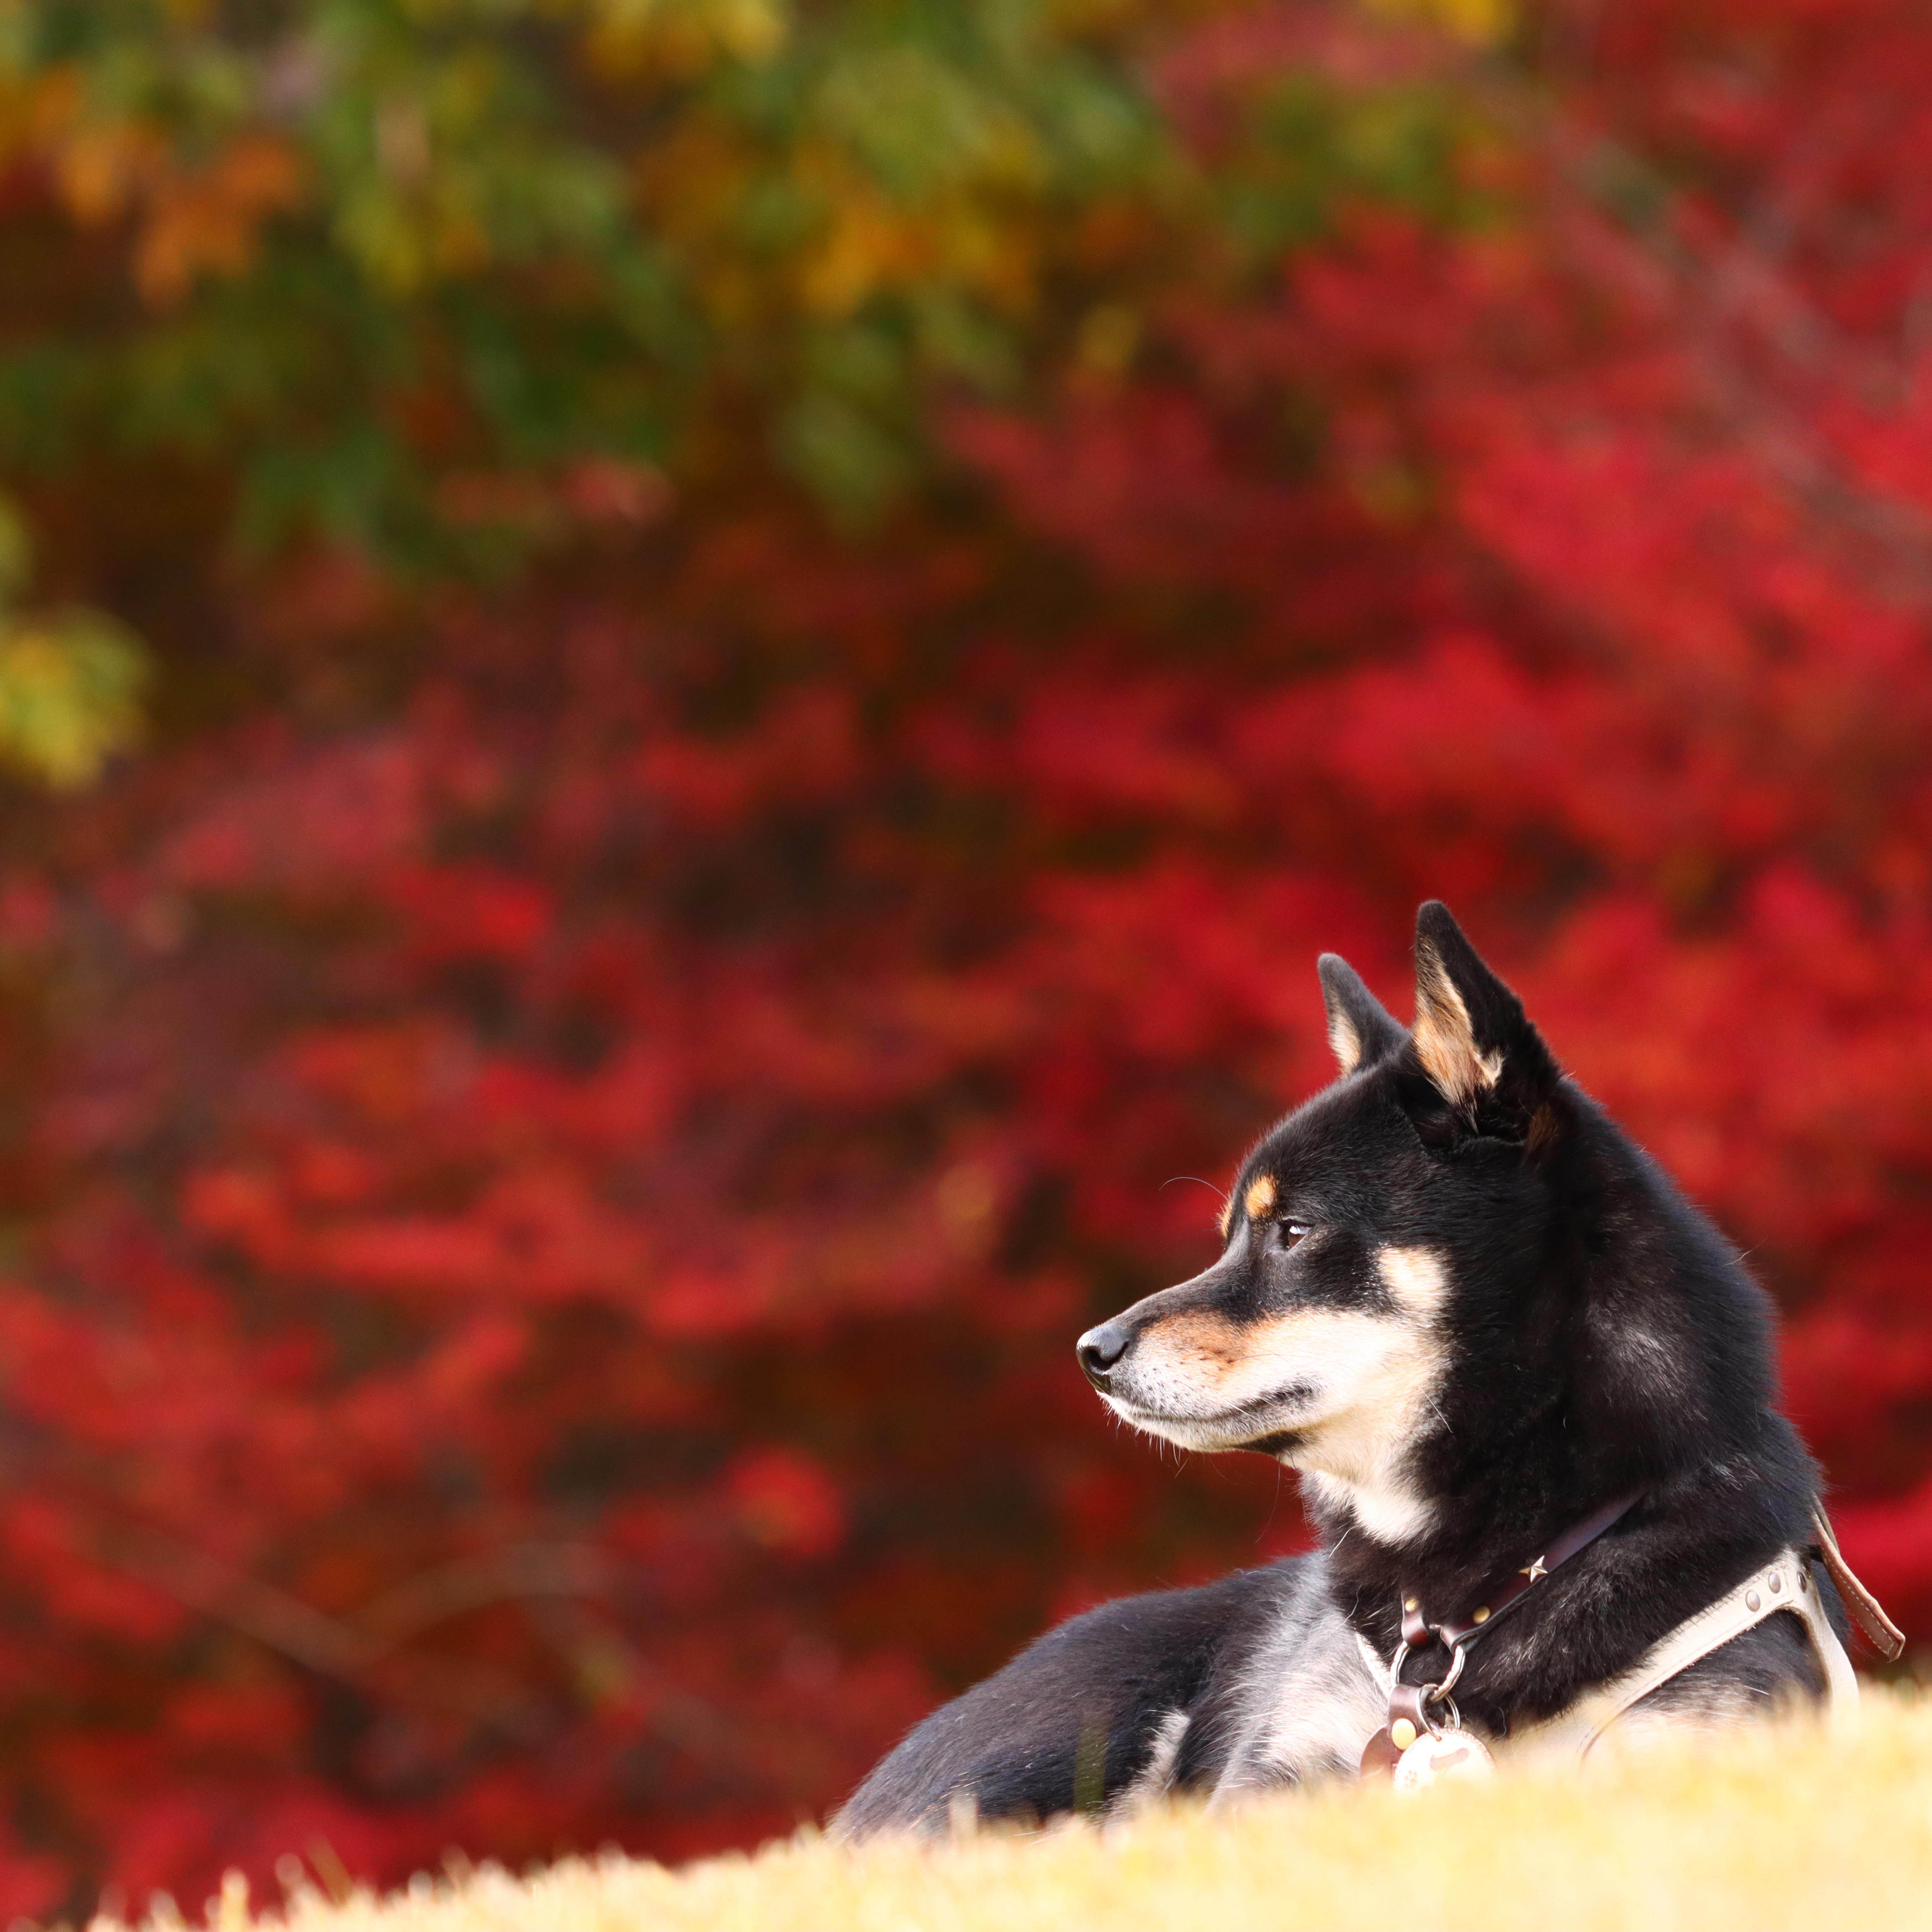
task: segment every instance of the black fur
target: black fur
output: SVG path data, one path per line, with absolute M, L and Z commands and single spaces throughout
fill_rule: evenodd
M 1458 1614 L 1604 1502 L 1634 1490 L 1641 1498 L 1622 1520 L 1472 1648 L 1456 1696 L 1466 1718 L 1496 1736 L 1558 1710 L 1634 1663 L 1654 1641 L 1787 1546 L 1806 1544 L 1816 1472 L 1774 1400 L 1769 1308 L 1729 1243 L 1557 1066 L 1513 993 L 1484 964 L 1444 908 L 1431 904 L 1418 916 L 1417 1030 L 1401 1028 L 1340 960 L 1321 963 L 1343 1077 L 1276 1126 L 1244 1164 L 1225 1252 L 1201 1276 L 1148 1299 L 1082 1340 L 1083 1365 L 1130 1418 L 1152 1427 L 1129 1399 L 1166 1324 L 1209 1322 L 1235 1341 L 1306 1310 L 1390 1316 L 1396 1307 L 1376 1258 L 1384 1250 L 1422 1250 L 1442 1259 L 1449 1294 L 1435 1325 L 1444 1364 L 1402 1462 L 1405 1490 L 1426 1511 L 1414 1533 L 1384 1540 L 1362 1520 L 1348 1487 L 1328 1482 L 1312 1496 L 1324 1550 L 1208 1587 L 1111 1604 L 1048 1634 L 998 1674 L 925 1721 L 872 1772 L 839 1820 L 852 1833 L 932 1821 L 962 1791 L 983 1816 L 1036 1816 L 1115 1798 L 1148 1774 L 1168 1713 L 1189 1719 L 1163 1788 L 1213 1788 L 1268 1690 L 1256 1657 L 1294 1654 L 1300 1617 L 1341 1618 L 1385 1660 L 1396 1646 L 1400 1590 Z M 1776 1616 L 1656 1694 L 1660 1707 L 1724 1688 L 1766 1698 L 1823 1688 L 1801 1627 Z M 1300 1408 L 1320 1399 L 1319 1379 L 1288 1382 L 1186 1426 L 1198 1447 L 1256 1448 L 1292 1463 L 1320 1456 L 1321 1426 L 1297 1427 Z M 1446 1661 L 1436 1645 L 1415 1655 L 1408 1682 L 1433 1682 Z M 1348 1768 L 1339 1746 L 1279 1775 Z M 1252 1222 L 1238 1206 L 1264 1177 L 1274 1201 Z
M 860 1835 L 931 1812 L 957 1790 L 971 1793 L 980 1816 L 1043 1817 L 1115 1798 L 1146 1766 L 1163 1713 L 1232 1705 L 1244 1653 L 1279 1605 L 1298 1559 L 1267 1569 L 1238 1574 L 1198 1588 L 1157 1592 L 1108 1604 L 1069 1621 L 1036 1640 L 1000 1671 L 926 1719 L 859 1790 L 841 1816 L 844 1829 Z M 1191 1725 L 1188 1784 L 1198 1784 L 1206 1732 L 1197 1741 Z

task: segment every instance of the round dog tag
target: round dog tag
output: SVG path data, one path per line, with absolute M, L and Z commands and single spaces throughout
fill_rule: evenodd
M 1403 1751 L 1394 1768 L 1394 1788 L 1406 1792 L 1420 1791 L 1440 1780 L 1480 1778 L 1492 1774 L 1495 1767 L 1492 1755 L 1480 1739 L 1460 1730 L 1420 1736 Z

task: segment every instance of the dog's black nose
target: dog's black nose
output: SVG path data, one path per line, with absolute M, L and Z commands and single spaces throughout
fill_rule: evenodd
M 1107 1386 L 1109 1372 L 1125 1354 L 1132 1338 L 1130 1331 L 1119 1323 L 1108 1322 L 1090 1330 L 1080 1338 L 1076 1347 L 1078 1359 L 1084 1374 L 1097 1389 Z

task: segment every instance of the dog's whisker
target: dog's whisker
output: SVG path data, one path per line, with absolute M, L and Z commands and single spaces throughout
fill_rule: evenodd
M 1200 1177 L 1189 1175 L 1178 1175 L 1169 1178 L 1161 1184 L 1156 1191 L 1164 1191 L 1165 1188 L 1178 1182 L 1186 1182 L 1202 1186 L 1208 1190 L 1224 1206 L 1228 1197 L 1228 1191 Z

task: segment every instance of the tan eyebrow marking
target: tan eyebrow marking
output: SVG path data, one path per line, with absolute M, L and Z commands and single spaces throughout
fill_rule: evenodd
M 1216 1220 L 1216 1225 L 1221 1237 L 1225 1240 L 1228 1233 L 1234 1211 L 1234 1202 L 1231 1194 L 1225 1199 Z
M 1250 1219 L 1261 1218 L 1271 1210 L 1276 1202 L 1276 1186 L 1272 1176 L 1263 1175 L 1252 1183 L 1246 1192 L 1244 1204 Z

